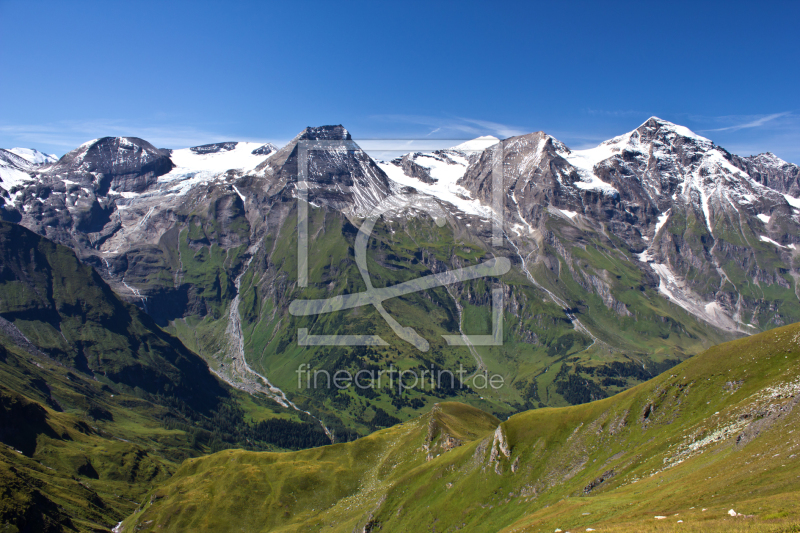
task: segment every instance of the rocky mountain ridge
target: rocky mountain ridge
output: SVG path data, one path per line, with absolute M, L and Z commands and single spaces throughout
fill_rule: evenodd
M 589 228 L 597 232 L 609 232 L 623 240 L 626 247 L 657 276 L 661 294 L 703 320 L 725 330 L 752 332 L 752 323 L 743 319 L 748 310 L 743 296 L 723 262 L 736 261 L 734 268 L 754 278 L 760 276 L 756 248 L 768 243 L 787 265 L 792 265 L 800 238 L 800 201 L 795 195 L 799 168 L 768 153 L 746 158 L 735 156 L 687 129 L 653 117 L 635 130 L 600 144 L 596 149 L 574 151 L 543 131 L 509 139 L 482 152 L 477 160 L 468 164 L 457 182 L 485 205 L 491 205 L 491 181 L 495 152 L 502 149 L 505 228 L 525 251 L 536 254 L 545 240 L 547 219 L 555 215 L 582 231 Z M 696 250 L 701 257 L 685 257 L 680 251 L 692 242 L 670 230 L 678 223 L 683 224 L 688 218 L 711 244 Z M 718 287 L 703 286 L 686 280 L 697 268 L 717 279 Z M 409 156 L 393 164 L 407 175 L 426 183 L 426 174 L 410 166 Z M 791 284 L 773 269 L 769 281 L 787 287 Z M 758 306 L 750 302 L 751 313 Z
M 45 154 L 34 149 L 20 148 L 13 148 L 8 150 L 4 149 L 0 149 L 0 187 L 6 191 L 10 190 L 19 184 L 33 180 L 37 172 L 42 170 L 44 167 L 57 161 L 56 156 Z
M 359 276 L 350 252 L 358 226 L 373 209 L 397 201 L 374 230 L 376 242 L 370 251 L 383 278 L 458 268 L 483 256 L 502 255 L 512 259 L 511 279 L 499 281 L 505 294 L 506 344 L 520 347 L 494 350 L 471 347 L 466 356 L 484 369 L 484 360 L 494 360 L 514 384 L 513 395 L 494 404 L 579 402 L 609 394 L 716 342 L 800 320 L 797 256 L 800 234 L 799 168 L 769 154 L 737 157 L 685 128 L 653 117 L 636 129 L 588 150 L 573 150 L 544 132 L 427 153 L 412 153 L 388 162 L 372 160 L 341 125 L 307 128 L 284 147 L 230 142 L 166 151 L 137 138 L 106 138 L 87 143 L 6 191 L 2 216 L 72 248 L 126 300 L 136 303 L 208 360 L 217 374 L 240 388 L 318 409 L 320 401 L 286 389 L 292 382 L 289 353 L 333 362 L 324 351 L 296 349 L 296 320 L 287 311 L 289 302 L 300 295 L 296 280 L 296 207 L 301 185 L 309 202 L 312 237 L 311 282 L 318 294 L 357 292 L 349 273 Z M 491 302 L 486 286 L 463 283 L 417 303 L 445 313 L 439 327 L 456 334 Z M 492 168 L 503 168 L 503 246 L 491 244 L 492 224 L 501 217 L 492 207 Z M 599 349 L 622 365 L 611 375 L 581 362 Z M 449 364 L 461 357 L 457 349 L 444 346 L 442 355 Z M 302 146 L 308 159 L 305 172 L 297 170 Z M 398 400 L 397 413 L 413 413 Z

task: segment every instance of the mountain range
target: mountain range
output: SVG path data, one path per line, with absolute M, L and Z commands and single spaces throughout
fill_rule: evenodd
M 102 138 L 86 143 L 57 160 L 40 154 L 21 158 L 19 149 L 2 152 L 3 217 L 69 248 L 98 273 L 120 298 L 136 305 L 208 362 L 213 372 L 233 386 L 315 414 L 344 440 L 410 417 L 442 400 L 464 401 L 503 417 L 526 408 L 575 404 L 605 397 L 645 380 L 713 344 L 800 320 L 797 256 L 800 233 L 800 168 L 768 153 L 741 158 L 681 126 L 653 117 L 632 131 L 587 150 L 574 150 L 543 131 L 501 140 L 484 138 L 446 150 L 410 153 L 391 161 L 374 161 L 341 126 L 308 127 L 283 147 L 229 141 L 178 150 L 160 149 L 136 137 Z M 372 307 L 308 317 L 291 315 L 288 305 L 295 299 L 331 297 L 365 290 L 352 250 L 364 216 L 393 202 L 372 229 L 367 259 L 373 284 L 385 287 L 426 275 L 474 265 L 493 257 L 507 257 L 513 266 L 505 276 L 461 282 L 385 301 L 387 312 L 405 327 L 412 327 L 431 344 L 426 353 L 397 337 Z M 300 364 L 322 370 L 400 367 L 454 369 L 503 375 L 507 387 L 483 391 L 470 387 L 447 390 L 311 390 L 298 386 L 297 370 Z M 297 273 L 298 161 L 303 143 L 324 146 L 305 152 L 309 240 L 308 287 L 299 286 Z M 489 334 L 492 286 L 503 291 L 503 346 L 451 346 L 442 335 Z M 303 327 L 313 334 L 380 334 L 391 347 L 298 346 L 297 331 Z M 502 168 L 502 199 L 494 204 L 492 175 Z M 492 240 L 492 230 L 501 221 L 502 240 Z
M 141 531 L 154 530 L 417 531 L 659 530 L 644 523 L 663 520 L 704 531 L 728 530 L 731 520 L 784 527 L 796 500 L 793 432 L 797 388 L 798 322 L 800 318 L 797 255 L 800 242 L 800 169 L 769 153 L 740 158 L 681 126 L 653 117 L 636 129 L 590 149 L 574 150 L 543 131 L 505 139 L 482 137 L 444 150 L 408 153 L 390 161 L 372 159 L 342 126 L 308 127 L 285 146 L 227 141 L 171 151 L 134 137 L 97 138 L 58 158 L 30 149 L 0 150 L 0 524 L 8 531 Z M 312 374 L 395 372 L 455 372 L 459 379 L 399 387 L 394 380 L 369 387 L 310 386 Z M 356 346 L 308 341 L 332 335 L 371 339 Z M 364 306 L 343 303 L 377 293 L 389 296 Z M 329 302 L 320 314 L 305 312 L 318 301 Z

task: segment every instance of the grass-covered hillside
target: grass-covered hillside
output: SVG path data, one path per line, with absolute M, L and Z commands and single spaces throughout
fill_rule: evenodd
M 149 316 L 118 298 L 97 274 L 77 259 L 73 252 L 14 224 L 0 223 L 0 476 L 0 525 L 2 531 L 107 531 L 136 507 L 145 493 L 170 476 L 184 459 L 232 447 L 260 450 L 299 449 L 329 442 L 318 423 L 305 415 L 233 389 L 212 374 L 203 360 L 153 323 Z
M 800 325 L 796 324 L 713 347 L 649 381 L 609 398 L 583 405 L 527 411 L 502 422 L 474 408 L 456 403 L 441 403 L 425 415 L 349 443 L 283 454 L 228 450 L 207 457 L 187 460 L 171 478 L 150 493 L 138 510 L 124 522 L 123 531 L 402 531 L 602 531 L 789 531 L 798 517 L 800 467 L 797 434 L 800 410 L 793 410 L 800 399 Z

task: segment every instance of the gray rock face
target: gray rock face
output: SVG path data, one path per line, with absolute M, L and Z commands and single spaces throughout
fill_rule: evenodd
M 582 189 L 575 185 L 582 180 L 578 170 L 562 156 L 570 153 L 569 149 L 554 138 L 541 131 L 507 139 L 483 152 L 477 160 L 468 167 L 459 184 L 471 191 L 482 203 L 490 204 L 492 196 L 492 181 L 494 160 L 498 151 L 502 152 L 502 172 L 505 197 L 504 207 L 506 219 L 512 226 L 519 223 L 537 228 L 547 216 L 549 207 L 567 210 L 605 221 L 621 220 L 625 214 L 619 211 L 620 197 L 618 191 L 607 192 L 602 190 Z
M 155 183 L 158 177 L 170 171 L 174 166 L 169 156 L 146 141 L 133 137 L 105 137 L 85 144 L 65 155 L 47 171 L 49 176 L 64 178 L 70 176 L 73 181 L 76 177 L 82 183 L 97 183 L 99 193 L 106 194 L 111 190 L 118 192 L 142 192 Z
M 768 152 L 763 154 L 743 158 L 736 156 L 732 157 L 732 162 L 751 176 L 755 180 L 763 185 L 779 192 L 788 194 L 794 197 L 800 197 L 800 167 L 782 160 L 773 154 Z
M 272 195 L 283 190 L 294 191 L 298 173 L 299 143 L 303 141 L 341 141 L 339 148 L 309 149 L 307 153 L 307 178 L 310 183 L 307 200 L 316 205 L 325 205 L 337 210 L 348 211 L 363 217 L 392 192 L 388 177 L 362 149 L 354 142 L 346 129 L 339 125 L 307 128 L 288 144 L 255 168 L 254 175 L 268 179 L 268 194 Z
M 189 149 L 194 153 L 199 155 L 206 154 L 216 153 L 233 150 L 237 146 L 238 142 L 222 142 L 220 143 L 215 143 L 192 147 Z
M 414 154 L 407 154 L 400 158 L 394 160 L 393 163 L 401 167 L 406 175 L 415 177 L 425 183 L 433 184 L 436 180 L 432 177 L 431 177 L 429 168 L 424 167 L 415 162 L 413 159 Z
M 271 143 L 267 143 L 253 150 L 251 153 L 255 155 L 269 155 L 278 150 L 278 148 Z

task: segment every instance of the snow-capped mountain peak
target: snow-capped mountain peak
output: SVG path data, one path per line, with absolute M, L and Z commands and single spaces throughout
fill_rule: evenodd
M 17 147 L 8 150 L 8 151 L 17 155 L 34 165 L 42 165 L 56 162 L 58 158 L 56 155 L 46 154 L 35 149 Z
M 73 176 L 72 180 L 87 183 L 97 183 L 103 193 L 110 189 L 128 192 L 140 192 L 146 189 L 156 181 L 157 177 L 169 172 L 174 166 L 167 151 L 158 149 L 147 141 L 136 137 L 103 137 L 86 143 L 68 153 L 44 171 L 51 176 Z
M 481 136 L 476 138 L 459 144 L 451 148 L 452 150 L 465 151 L 480 151 L 496 144 L 500 141 L 498 138 L 491 135 L 484 136 Z
M 562 149 L 573 157 L 583 160 L 583 165 L 590 163 L 595 164 L 619 154 L 626 150 L 635 153 L 648 153 L 652 144 L 657 149 L 663 146 L 671 146 L 675 144 L 685 144 L 687 140 L 695 143 L 701 150 L 708 150 L 714 146 L 712 141 L 696 134 L 687 128 L 656 117 L 651 117 L 636 129 L 603 142 L 593 148 L 577 150 Z
M 710 140 L 695 133 L 688 128 L 653 116 L 633 131 L 638 132 L 642 135 L 646 135 L 650 133 L 654 134 L 660 132 L 663 136 L 668 136 L 672 134 L 694 140 L 698 142 L 714 144 Z

